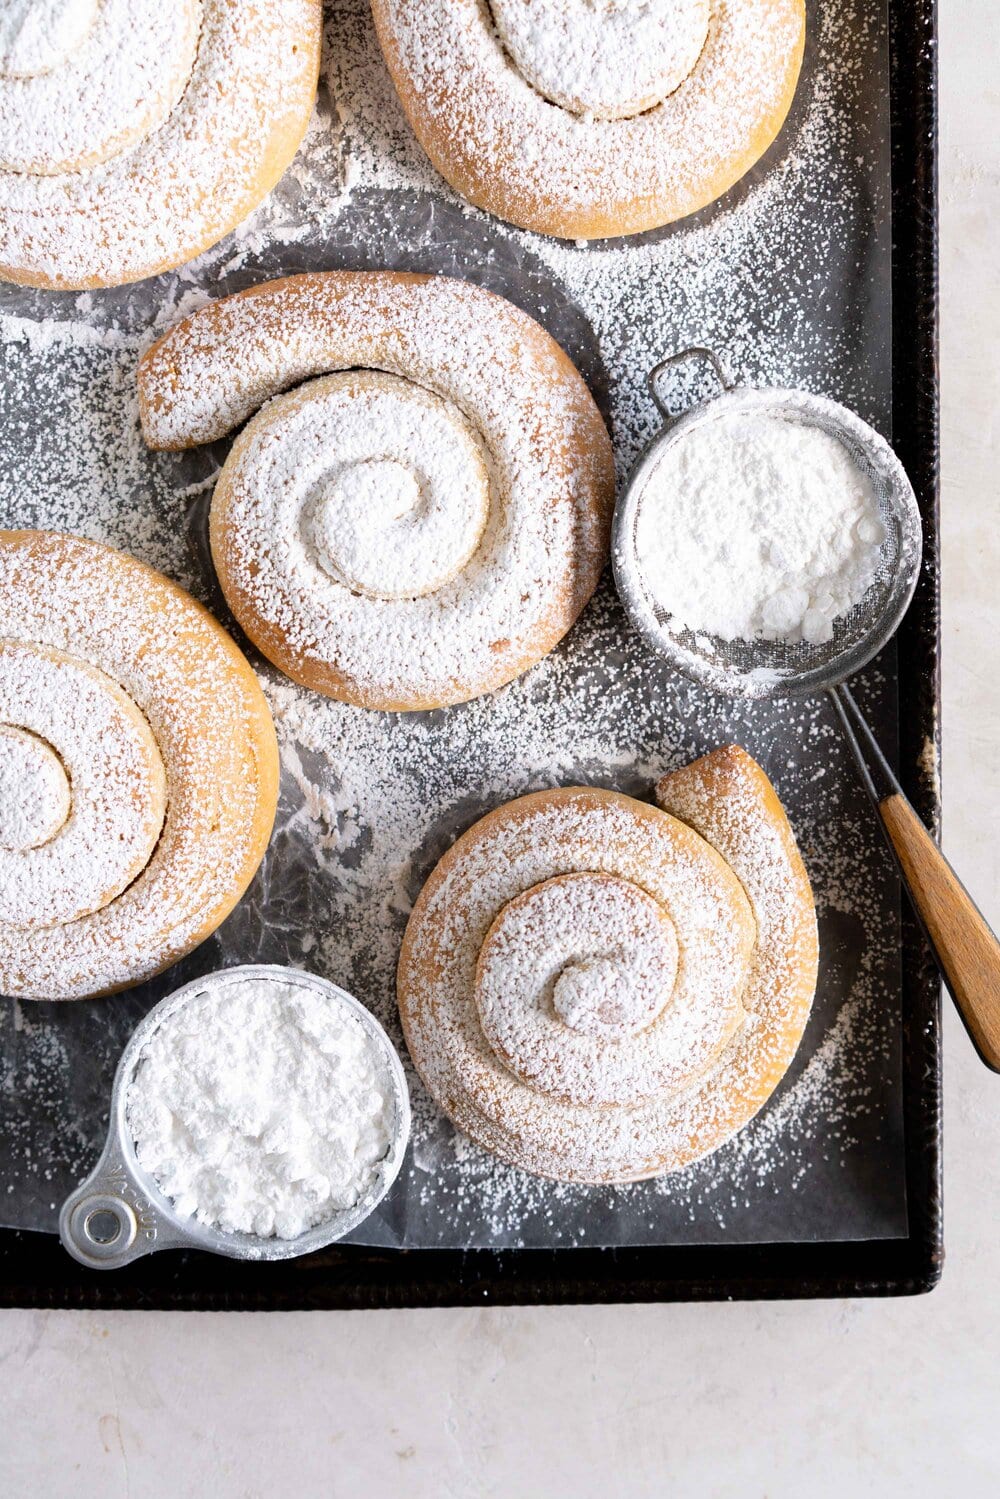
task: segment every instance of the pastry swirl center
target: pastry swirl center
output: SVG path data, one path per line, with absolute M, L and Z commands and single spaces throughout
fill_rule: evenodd
M 320 564 L 331 577 L 370 597 L 418 596 L 435 591 L 455 575 L 456 552 L 463 562 L 479 540 L 474 507 L 461 506 L 456 518 L 457 530 L 439 550 L 421 547 L 420 532 L 427 519 L 421 516 L 425 487 L 418 472 L 407 462 L 389 458 L 371 458 L 343 467 L 323 488 L 313 513 L 312 536 Z
M 494 16 L 503 45 L 524 79 L 549 101 L 579 115 L 605 120 L 632 117 L 661 103 L 692 73 L 706 43 L 710 20 L 710 0 L 491 0 Z
M 70 812 L 71 798 L 69 781 L 63 764 L 51 746 L 35 734 L 12 725 L 0 724 L 0 848 L 10 851 L 27 851 L 49 842 L 65 823 Z
M 667 907 L 630 880 L 608 872 L 575 872 L 556 876 L 531 887 L 507 903 L 495 919 L 480 949 L 476 979 L 476 1002 L 483 1034 L 492 1049 L 513 1074 L 541 1091 L 579 1103 L 627 1101 L 657 1092 L 659 1073 L 656 1057 L 663 1017 L 671 1013 L 678 983 L 679 953 L 677 933 Z
M 5 0 L 0 9 L 0 76 L 15 78 L 35 77 L 51 72 L 82 44 L 93 26 L 98 10 L 97 0 Z
M 629 953 L 618 953 L 611 956 L 591 956 L 567 964 L 555 981 L 553 992 L 553 1009 L 565 1025 L 582 1034 L 596 1037 L 627 1036 L 636 1034 L 656 1018 L 671 987 L 664 982 L 667 977 L 663 964 L 658 964 L 654 983 L 649 982 L 651 974 L 629 961 Z
M 288 418 L 275 426 L 272 486 L 279 487 L 291 506 L 301 505 L 303 540 L 313 561 L 326 577 L 360 595 L 381 600 L 415 599 L 438 591 L 463 570 L 479 546 L 489 514 L 490 488 L 484 445 L 461 412 L 448 402 L 405 379 L 380 372 L 364 370 L 320 378 L 286 399 Z
M 360 518 L 370 518 L 375 528 L 382 530 L 414 509 L 420 500 L 420 481 L 411 466 L 394 459 L 368 459 L 348 468 L 331 483 L 324 505 L 328 514 L 344 507 Z
M 147 139 L 164 124 L 190 84 L 199 46 L 203 0 L 98 0 L 0 0 L 0 171 L 42 176 L 61 176 L 105 163 Z
M 164 823 L 166 788 L 164 767 L 153 734 L 139 708 L 116 683 L 90 664 L 45 646 L 0 641 L 0 923 L 21 931 L 67 924 L 105 907 L 134 881 L 149 861 Z
M 541 931 L 543 922 L 553 938 L 553 951 L 566 958 L 553 974 L 550 1003 L 557 1018 L 576 1033 L 594 1038 L 631 1037 L 652 1023 L 672 995 L 677 973 L 677 943 L 672 922 L 660 904 L 631 882 L 606 874 L 579 873 L 562 877 L 555 888 L 536 887 L 534 902 L 529 891 L 517 920 Z

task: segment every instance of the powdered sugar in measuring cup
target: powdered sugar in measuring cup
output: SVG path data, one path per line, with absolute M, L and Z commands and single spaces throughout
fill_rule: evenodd
M 64 1203 L 59 1233 L 70 1254 L 93 1268 L 116 1268 L 143 1254 L 170 1247 L 195 1247 L 241 1259 L 282 1259 L 310 1252 L 345 1236 L 376 1208 L 398 1175 L 410 1133 L 409 1099 L 401 1063 L 386 1033 L 365 1007 L 344 991 L 315 975 L 288 968 L 258 965 L 217 972 L 180 989 L 149 1011 L 124 1050 L 114 1082 L 108 1143 L 95 1171 Z

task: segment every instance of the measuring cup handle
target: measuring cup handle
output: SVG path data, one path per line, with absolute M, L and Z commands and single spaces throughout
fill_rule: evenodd
M 728 391 L 734 388 L 735 382 L 729 373 L 722 359 L 711 349 L 701 346 L 691 346 L 668 356 L 659 362 L 650 372 L 647 379 L 649 389 L 655 403 L 665 417 L 670 418 L 673 414 L 662 397 L 659 387 L 660 379 L 666 371 L 694 359 L 701 359 L 709 363 L 723 389 Z
M 831 695 L 862 774 L 862 779 L 879 815 L 884 832 L 917 915 L 923 927 L 944 980 L 982 1061 L 994 1071 L 1000 1071 L 1000 943 L 904 794 L 850 692 L 843 686 L 831 689 Z
M 124 1160 L 112 1143 L 106 1151 L 91 1176 L 66 1199 L 60 1212 L 59 1227 L 60 1238 L 67 1251 L 82 1264 L 93 1269 L 117 1269 L 144 1255 L 186 1242 L 161 1216 L 131 1175 Z

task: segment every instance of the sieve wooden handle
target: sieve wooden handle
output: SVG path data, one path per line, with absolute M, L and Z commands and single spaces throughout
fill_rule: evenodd
M 849 690 L 842 685 L 829 690 L 867 790 L 876 809 L 890 849 L 942 975 L 982 1061 L 993 1070 L 1000 1072 L 1000 943 L 906 797 Z
M 944 979 L 983 1061 L 995 1071 L 1000 1071 L 1000 943 L 906 798 L 895 792 L 879 802 L 879 813 L 911 898 L 924 927 Z

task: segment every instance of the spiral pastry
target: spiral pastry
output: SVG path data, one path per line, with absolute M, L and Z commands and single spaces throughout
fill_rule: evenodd
M 576 788 L 537 793 L 505 805 L 475 824 L 442 858 L 421 892 L 406 931 L 398 973 L 399 1004 L 409 1052 L 430 1093 L 461 1130 L 506 1161 L 541 1176 L 580 1182 L 623 1182 L 675 1170 L 715 1149 L 747 1122 L 771 1094 L 792 1059 L 808 1017 L 817 975 L 816 923 L 809 883 L 784 813 L 765 774 L 743 750 L 728 746 L 661 780 L 656 792 L 663 810 L 608 791 Z
M 371 0 L 382 50 L 411 127 L 436 168 L 461 195 L 490 212 L 528 229 L 571 239 L 635 234 L 685 217 L 721 196 L 755 164 L 780 132 L 794 96 L 804 51 L 805 0 Z
M 592 593 L 606 559 L 614 483 L 610 440 L 585 383 L 561 349 L 534 320 L 495 294 L 450 278 L 388 273 L 331 272 L 272 283 L 212 304 L 165 335 L 139 363 L 140 412 L 146 440 L 156 448 L 179 448 L 216 439 L 250 417 L 218 479 L 211 510 L 211 550 L 226 598 L 244 630 L 269 659 L 294 680 L 369 709 L 426 709 L 466 700 L 508 682 L 548 652 L 572 625 Z
M 0 992 L 30 998 L 81 998 L 133 985 L 170 965 L 209 935 L 233 908 L 260 863 L 273 823 L 277 793 L 277 748 L 269 711 L 248 663 L 210 615 L 178 587 L 132 558 L 92 542 L 56 533 L 0 531 Z
M 322 0 L 177 0 L 165 5 L 154 0 L 8 0 L 0 9 L 0 277 L 55 289 L 114 286 L 176 267 L 222 238 L 263 200 L 289 164 L 304 134 L 312 110 L 319 65 Z

